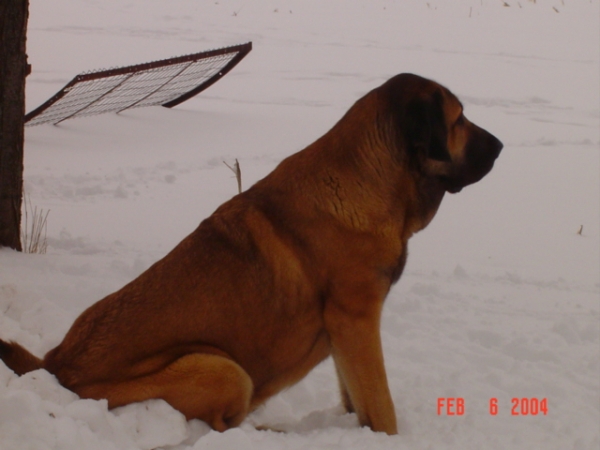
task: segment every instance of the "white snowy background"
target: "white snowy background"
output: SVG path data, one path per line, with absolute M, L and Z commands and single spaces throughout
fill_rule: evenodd
M 270 172 L 281 159 L 311 143 L 334 124 L 357 98 L 399 72 L 413 72 L 440 81 L 460 97 L 470 119 L 498 136 L 506 145 L 492 172 L 483 181 L 447 198 L 430 226 L 412 239 L 406 273 L 387 298 L 382 331 L 387 370 L 401 435 L 391 437 L 359 427 L 355 416 L 342 414 L 332 362 L 324 362 L 299 384 L 269 401 L 236 429 L 217 434 L 200 421 L 188 421 L 162 401 L 151 401 L 108 411 L 105 401 L 83 400 L 59 386 L 53 376 L 41 369 L 19 378 L 0 362 L 0 450 L 222 449 L 598 449 L 600 445 L 600 0 L 208 0 L 30 0 L 28 52 L 33 71 L 27 81 L 27 110 L 37 107 L 81 71 L 133 64 L 250 41 L 255 48 L 229 75 L 200 95 L 172 110 L 154 107 L 27 128 L 25 144 L 25 189 L 34 206 L 48 210 L 48 254 L 32 255 L 0 249 L 0 338 L 18 341 L 39 356 L 58 344 L 81 310 L 128 282 L 168 251 L 238 189 L 226 162 L 240 161 L 245 188 Z M 511 415 L 512 398 L 547 399 L 547 415 Z M 437 415 L 438 397 L 463 398 L 467 407 L 463 416 Z M 489 398 L 498 398 L 499 414 L 489 414 Z M 288 433 L 256 430 L 259 425 L 282 428 Z

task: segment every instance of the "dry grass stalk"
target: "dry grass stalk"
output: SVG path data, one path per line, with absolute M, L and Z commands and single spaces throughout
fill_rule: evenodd
M 24 223 L 21 228 L 21 235 L 23 252 L 28 253 L 34 253 L 45 254 L 47 249 L 47 218 L 50 211 L 37 208 L 33 206 L 28 196 L 24 196 Z
M 238 193 L 242 193 L 241 169 L 238 161 L 236 157 L 235 162 L 236 163 L 232 166 L 230 166 L 227 162 L 223 161 L 226 166 L 235 174 L 238 186 Z

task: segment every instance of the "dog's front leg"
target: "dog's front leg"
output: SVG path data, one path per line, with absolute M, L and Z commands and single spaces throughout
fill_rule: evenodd
M 336 365 L 336 372 L 338 377 L 338 381 L 340 392 L 343 407 L 345 408 L 346 412 L 350 413 L 354 413 L 355 409 L 350 398 L 350 396 L 344 380 L 340 371 Z
M 381 304 L 378 302 L 371 307 L 354 309 L 331 303 L 325 308 L 325 324 L 330 337 L 332 352 L 342 391 L 342 398 L 346 408 L 351 407 L 357 413 L 361 426 L 368 426 L 374 431 L 382 431 L 388 434 L 397 434 L 396 416 L 387 381 L 385 370 L 379 329 Z

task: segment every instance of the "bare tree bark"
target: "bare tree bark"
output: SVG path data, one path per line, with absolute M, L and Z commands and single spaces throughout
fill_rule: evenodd
M 23 157 L 25 101 L 25 78 L 31 70 L 27 62 L 26 47 L 26 36 L 29 0 L 0 0 L 0 247 L 5 246 L 21 251 L 20 229 L 23 181 Z

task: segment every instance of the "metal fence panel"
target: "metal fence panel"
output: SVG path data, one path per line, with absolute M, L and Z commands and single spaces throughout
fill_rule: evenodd
M 57 124 L 67 119 L 111 112 L 119 112 L 131 108 L 160 105 L 170 108 L 196 95 L 217 81 L 228 72 L 252 50 L 252 42 L 244 44 L 153 62 L 119 68 L 79 74 L 60 91 L 42 105 L 25 116 L 26 125 L 30 126 L 48 123 Z

